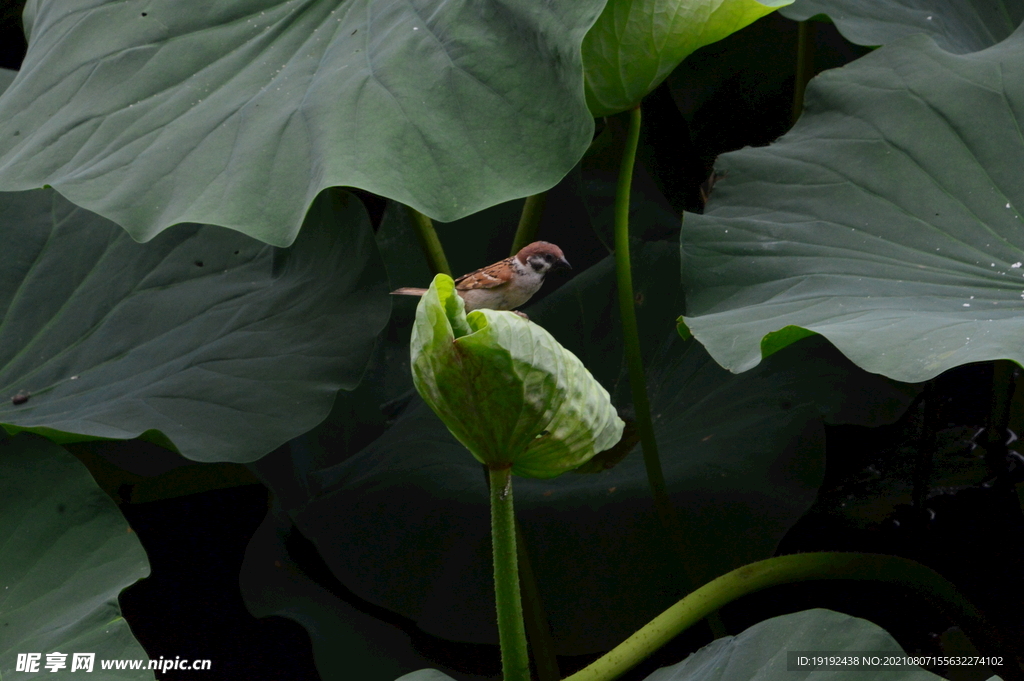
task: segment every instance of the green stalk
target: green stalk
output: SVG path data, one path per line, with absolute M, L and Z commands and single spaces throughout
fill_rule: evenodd
M 442 246 L 430 218 L 411 207 L 407 206 L 421 249 L 426 257 L 428 266 L 434 276 L 440 272 L 452 277 L 451 271 Z
M 520 594 L 516 546 L 516 535 L 513 505 L 511 468 L 492 469 L 488 469 L 490 486 L 491 523 L 495 596 L 504 681 L 530 681 L 529 660 Z
M 533 657 L 534 666 L 537 672 L 538 681 L 559 681 L 561 676 L 547 615 L 542 603 L 529 555 L 528 546 L 520 523 L 515 523 L 517 563 L 519 572 L 519 581 L 528 647 Z M 486 464 L 481 464 L 485 483 L 490 490 L 491 483 L 489 470 Z
M 514 239 L 511 252 L 513 256 L 522 248 L 536 240 L 540 222 L 546 200 L 547 191 L 541 193 L 529 196 L 525 200 L 520 219 Z
M 656 505 L 661 513 L 662 507 L 669 508 L 667 489 L 659 456 L 651 418 L 639 338 L 631 273 L 631 265 L 629 245 L 629 216 L 631 183 L 639 138 L 641 122 L 640 108 L 636 107 L 630 113 L 630 122 L 618 180 L 614 214 L 615 258 L 619 303 L 625 351 L 635 412 L 636 425 L 642 446 L 646 470 Z
M 808 21 L 800 21 L 798 25 L 796 66 L 795 70 L 793 99 L 791 117 L 791 123 L 795 124 L 802 112 L 804 104 L 804 97 L 807 84 L 811 78 L 813 67 L 813 60 L 810 37 L 810 25 Z
M 928 598 L 965 631 L 983 655 L 1003 656 L 1006 663 L 998 671 L 1007 679 L 1020 679 L 1022 675 L 999 632 L 987 622 L 982 614 L 939 574 L 915 561 L 888 555 L 820 552 L 782 556 L 753 563 L 734 570 L 697 589 L 658 616 L 618 646 L 582 670 L 568 677 L 564 681 L 611 681 L 646 658 L 685 629 L 727 604 L 741 597 L 773 586 L 817 580 L 871 580 L 901 585 Z
M 655 437 L 648 398 L 636 316 L 629 245 L 629 215 L 631 184 L 641 125 L 641 112 L 639 106 L 630 111 L 630 121 L 618 179 L 614 213 L 615 261 L 620 312 L 625 351 L 635 414 L 635 423 L 642 447 L 645 467 L 656 511 L 669 539 L 670 549 L 676 555 L 684 577 L 688 582 L 685 591 L 703 582 L 703 570 L 694 565 L 669 497 Z M 725 635 L 725 629 L 718 615 L 709 616 L 709 625 L 715 638 Z

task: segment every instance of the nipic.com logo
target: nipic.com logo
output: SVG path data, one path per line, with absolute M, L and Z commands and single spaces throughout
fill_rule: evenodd
M 16 664 L 16 671 L 33 673 L 40 671 L 41 659 L 43 657 L 41 653 L 18 653 Z M 92 672 L 94 667 L 95 653 L 73 653 L 71 657 L 71 672 L 80 671 Z M 56 652 L 46 654 L 46 662 L 41 666 L 52 673 L 68 668 L 68 654 Z
M 96 653 L 71 653 L 51 652 L 44 655 L 40 653 L 17 653 L 15 672 L 37 673 L 43 670 L 54 672 L 66 670 L 72 672 L 93 672 L 96 665 Z M 158 659 L 100 659 L 99 668 L 103 670 L 150 670 L 162 672 L 173 670 L 207 671 L 211 669 L 211 661 L 207 659 L 188 660 L 179 658 L 167 659 L 162 656 Z

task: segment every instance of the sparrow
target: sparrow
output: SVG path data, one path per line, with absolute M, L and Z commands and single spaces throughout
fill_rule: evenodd
M 462 276 L 454 280 L 456 292 L 463 298 L 467 312 L 477 309 L 512 310 L 526 303 L 542 286 L 545 276 L 552 269 L 571 267 L 558 246 L 544 241 L 536 241 L 522 248 L 516 255 Z M 391 291 L 392 295 L 423 296 L 428 289 L 404 287 Z

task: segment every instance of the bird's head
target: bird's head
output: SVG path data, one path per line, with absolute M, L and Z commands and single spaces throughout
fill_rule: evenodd
M 546 274 L 549 270 L 559 268 L 567 268 L 571 270 L 571 266 L 564 257 L 562 250 L 556 245 L 543 241 L 536 241 L 524 247 L 516 254 L 516 258 L 524 265 L 528 266 L 540 274 Z

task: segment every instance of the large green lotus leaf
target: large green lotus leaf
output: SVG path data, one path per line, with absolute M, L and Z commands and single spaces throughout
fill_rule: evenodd
M 982 50 L 999 42 L 1011 35 L 1024 18 L 1024 0 L 796 0 L 793 4 L 780 12 L 788 18 L 801 22 L 817 15 L 827 15 L 835 24 L 844 37 L 855 44 L 872 46 L 885 45 L 912 34 L 922 33 L 931 37 L 945 50 L 960 54 Z
M 168 226 L 182 221 L 224 225 L 280 247 L 291 243 L 311 202 L 325 186 L 355 186 L 402 201 L 438 219 L 451 220 L 500 202 L 549 188 L 571 169 L 590 143 L 594 125 L 584 100 L 580 46 L 603 1 L 546 2 L 434 0 L 413 4 L 383 0 L 239 0 L 185 12 L 176 0 L 139 3 L 107 0 L 29 1 L 24 19 L 30 45 L 19 77 L 0 100 L 0 190 L 23 190 L 50 184 L 73 202 L 119 223 L 138 240 L 147 240 Z
M 314 426 L 328 414 L 336 391 L 357 385 L 375 340 L 389 313 L 386 278 L 364 209 L 357 199 L 336 189 L 322 194 L 310 210 L 302 235 L 290 249 L 278 249 L 224 228 L 192 225 L 172 229 L 149 244 L 138 244 L 114 224 L 73 205 L 50 189 L 0 195 L 0 225 L 6 240 L 0 259 L 0 422 L 10 431 L 33 430 L 61 442 L 95 438 L 126 439 L 142 435 L 176 449 L 190 459 L 208 461 L 251 461 Z
M 481 462 L 491 467 L 510 468 L 517 475 L 541 478 L 553 477 L 577 467 L 619 442 L 625 424 L 617 415 L 607 393 L 575 355 L 564 348 L 544 328 L 512 312 L 481 309 L 467 313 L 451 277 L 439 273 L 419 303 L 410 343 L 412 372 L 416 389 L 459 441 Z
M 699 48 L 719 40 L 794 0 L 608 0 L 602 13 L 583 41 L 583 55 L 587 103 L 594 116 L 606 116 L 633 108 L 639 104 L 642 98 L 660 84 L 682 60 Z
M 792 654 L 813 655 L 857 654 L 858 659 L 866 654 L 883 658 L 886 654 L 902 657 L 907 653 L 884 629 L 866 620 L 824 609 L 811 609 L 769 619 L 750 627 L 738 635 L 719 638 L 675 665 L 662 668 L 646 677 L 646 681 L 787 681 L 797 678 L 809 678 L 815 681 L 844 680 L 865 676 L 881 681 L 941 681 L 941 677 L 916 666 L 891 666 L 858 673 L 842 667 L 798 670 L 789 668 Z M 424 669 L 400 677 L 397 681 L 450 681 L 451 677 L 432 669 Z
M 104 680 L 154 680 L 154 672 L 145 670 L 102 670 L 101 660 L 147 660 L 147 654 L 133 636 L 117 602 L 119 592 L 150 573 L 144 549 L 111 499 L 96 484 L 85 467 L 60 447 L 30 434 L 10 439 L 0 435 L 0 567 L 0 676 L 6 681 L 49 677 L 53 673 L 45 668 L 48 653 L 60 652 L 67 655 L 61 676 L 71 673 L 73 653 L 95 653 L 92 674 L 79 670 L 73 673 Z M 41 653 L 38 673 L 15 671 L 19 653 Z
M 768 148 L 749 148 L 722 156 L 717 166 L 725 173 L 704 215 L 687 215 L 681 235 L 689 328 L 721 365 L 735 372 L 755 366 L 765 352 L 763 337 L 792 325 L 824 335 L 862 368 L 904 381 L 922 381 L 960 364 L 1002 357 L 1024 363 L 1024 268 L 1024 186 L 1020 181 L 1024 145 L 1019 132 L 1024 103 L 1024 33 L 1019 30 L 1013 37 L 985 51 L 959 57 L 944 51 L 927 37 L 914 36 L 879 50 L 842 69 L 824 73 L 810 83 L 805 114 L 792 131 Z
M 858 370 L 820 338 L 811 338 L 778 353 L 753 372 L 737 376 L 720 369 L 698 343 L 679 340 L 671 310 L 679 303 L 678 247 L 668 242 L 637 245 L 635 270 L 641 330 L 656 430 L 669 491 L 681 517 L 695 572 L 712 577 L 771 554 L 780 538 L 812 503 L 822 474 L 824 447 L 822 418 L 874 423 L 895 418 L 907 400 L 884 380 Z M 486 485 L 483 470 L 424 403 L 416 401 L 375 443 L 340 463 L 311 473 L 308 484 L 315 496 L 293 515 L 300 530 L 313 542 L 335 575 L 358 596 L 415 620 L 426 632 L 454 640 L 488 643 L 496 642 Z M 682 586 L 653 508 L 640 448 L 635 448 L 616 466 L 595 474 L 570 474 L 547 480 L 515 479 L 516 505 L 560 654 L 581 654 L 611 648 L 679 597 Z M 614 403 L 628 413 L 628 387 L 619 338 L 613 262 L 609 259 L 577 276 L 531 310 L 531 317 L 577 355 L 612 394 Z

